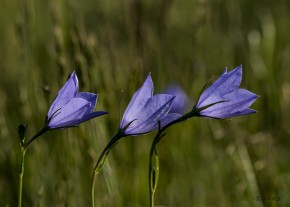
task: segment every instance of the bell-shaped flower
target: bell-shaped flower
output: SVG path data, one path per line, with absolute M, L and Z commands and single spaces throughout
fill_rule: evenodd
M 257 112 L 249 108 L 258 97 L 257 95 L 247 90 L 239 88 L 242 78 L 242 67 L 241 65 L 228 73 L 226 68 L 223 73 L 214 83 L 204 90 L 200 96 L 195 108 L 199 116 L 221 119 L 228 118 L 250 114 Z
M 150 74 L 149 74 L 141 88 L 136 91 L 125 111 L 120 125 L 120 129 L 123 130 L 124 135 L 138 135 L 147 133 L 158 129 L 160 122 L 160 127 L 164 126 L 169 123 L 181 116 L 174 113 L 168 114 L 175 96 L 170 95 L 166 94 L 158 94 L 153 96 L 153 91 L 154 89 L 152 80 Z
M 48 112 L 47 117 L 47 127 L 50 129 L 62 128 L 71 127 L 81 124 L 81 123 L 101 115 L 107 114 L 107 112 L 101 111 L 94 112 L 95 107 L 97 102 L 98 95 L 93 93 L 83 92 L 78 93 L 78 79 L 75 72 L 73 72 L 65 84 L 58 93 L 58 94 L 51 106 Z
M 164 91 L 165 94 L 169 94 L 175 96 L 175 98 L 173 101 L 171 108 L 169 112 L 170 113 L 184 114 L 190 105 L 190 103 L 189 99 L 187 95 L 180 86 L 176 84 L 171 84 L 173 85 L 169 85 Z

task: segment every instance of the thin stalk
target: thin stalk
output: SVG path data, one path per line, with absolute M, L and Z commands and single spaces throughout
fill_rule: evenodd
M 170 123 L 161 128 L 159 122 L 159 128 L 158 132 L 155 137 L 151 146 L 149 158 L 149 191 L 150 207 L 154 207 L 154 198 L 155 192 L 157 188 L 159 171 L 159 164 L 156 146 L 161 140 L 165 135 L 163 132 L 168 128 L 173 125 L 180 122 L 187 120 L 187 119 L 198 115 L 198 112 L 194 107 L 193 110 L 190 112 L 182 116 Z M 155 162 L 153 162 L 153 157 L 155 157 Z M 155 169 L 154 171 L 153 164 L 155 164 Z
M 154 196 L 158 181 L 159 167 L 158 157 L 156 149 L 156 144 L 152 145 L 150 151 L 149 168 L 149 189 L 150 203 L 150 207 L 154 207 Z M 153 168 L 153 164 L 155 164 L 155 169 Z M 155 160 L 152 159 L 155 157 Z
M 153 177 L 153 166 L 152 159 L 154 151 L 154 148 L 153 143 L 150 150 L 149 165 L 149 189 L 150 203 L 150 207 L 154 207 L 154 196 L 153 183 L 152 179 L 153 179 L 152 175 Z
M 215 102 L 199 108 L 197 108 L 195 104 L 191 111 L 181 116 L 177 119 L 173 121 L 161 128 L 159 122 L 159 129 L 157 134 L 155 137 L 153 142 L 151 146 L 149 161 L 149 187 L 150 203 L 150 207 L 154 207 L 154 196 L 157 186 L 158 179 L 153 178 L 152 176 L 154 172 L 153 167 L 153 163 L 152 161 L 154 153 L 155 153 L 156 158 L 155 163 L 155 169 L 159 169 L 158 157 L 157 155 L 156 146 L 161 140 L 164 136 L 165 134 L 163 133 L 166 129 L 175 124 L 186 120 L 190 118 L 195 117 L 201 116 L 200 113 L 203 110 L 219 103 L 226 102 L 228 100 L 222 101 Z M 207 85 L 206 84 L 201 93 L 206 89 Z M 214 118 L 216 117 L 212 117 L 210 118 Z
M 22 194 L 23 182 L 24 166 L 25 158 L 25 154 L 26 150 L 25 150 L 24 146 L 21 145 L 21 157 L 19 169 L 19 185 L 18 200 L 18 207 L 21 207 L 22 205 Z
M 33 141 L 39 137 L 47 131 L 48 131 L 48 129 L 45 125 L 40 131 L 31 138 L 25 146 L 25 152 L 26 150 L 30 145 Z
M 95 189 L 95 183 L 96 177 L 101 170 L 105 162 L 110 151 L 118 142 L 124 135 L 122 132 L 123 131 L 119 131 L 111 140 L 102 152 L 95 166 L 92 178 L 91 195 L 91 197 L 92 207 L 96 206 L 95 205 L 94 201 Z
M 20 144 L 21 148 L 21 157 L 19 169 L 19 183 L 18 200 L 18 207 L 21 207 L 22 205 L 22 198 L 23 180 L 24 171 L 25 161 L 25 155 L 26 151 L 32 142 L 46 132 L 49 129 L 46 127 L 44 127 L 36 134 L 30 139 L 26 145 L 23 145 L 25 144 L 21 142 Z

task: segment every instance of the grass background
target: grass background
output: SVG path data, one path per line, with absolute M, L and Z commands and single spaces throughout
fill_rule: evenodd
M 1 0 L 0 19 L 0 197 L 0 206 L 16 206 L 18 185 L 19 145 L 16 129 L 20 123 L 28 123 L 28 137 L 32 136 L 41 128 L 48 109 L 58 91 L 72 71 L 76 70 L 80 84 L 80 90 L 100 93 L 97 110 L 106 109 L 110 114 L 87 122 L 76 128 L 48 132 L 32 144 L 27 152 L 24 179 L 23 206 L 61 206 L 77 207 L 90 205 L 90 185 L 93 168 L 98 156 L 109 140 L 118 130 L 120 110 L 122 114 L 136 89 L 140 87 L 149 71 L 152 75 L 156 93 L 161 92 L 169 83 L 179 83 L 194 103 L 201 89 L 212 75 L 219 75 L 226 65 L 230 70 L 243 63 L 243 77 L 242 86 L 260 95 L 253 107 L 259 111 L 257 115 L 235 118 L 231 121 L 221 121 L 196 118 L 172 127 L 158 147 L 161 168 L 158 188 L 156 194 L 156 205 L 164 206 L 290 206 L 290 129 L 289 125 L 290 85 L 290 3 L 286 0 L 273 1 L 229 0 L 143 0 L 106 0 L 60 1 L 26 0 Z M 112 151 L 102 173 L 98 176 L 96 186 L 96 206 L 140 207 L 149 205 L 148 186 L 148 155 L 154 135 L 124 138 Z M 123 89 L 124 93 L 121 104 L 118 103 Z M 282 199 L 276 202 L 272 196 Z

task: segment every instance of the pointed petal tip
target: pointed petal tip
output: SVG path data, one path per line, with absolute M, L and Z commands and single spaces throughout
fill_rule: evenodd
M 241 65 L 237 66 L 237 67 L 233 69 L 233 71 L 238 72 L 242 72 L 242 65 Z
M 247 109 L 246 109 L 242 115 L 246 115 L 255 114 L 259 113 L 257 112 L 259 111 L 249 108 Z
M 74 70 L 69 79 L 73 79 L 76 87 L 76 91 L 78 91 L 78 86 L 79 82 L 78 84 L 78 78 L 75 71 Z
M 253 102 L 251 104 L 255 102 L 259 97 L 260 99 L 260 96 L 256 94 L 252 93 L 252 97 L 249 99 Z
M 236 73 L 238 73 L 241 77 L 242 75 L 242 65 L 240 65 L 233 70 L 235 74 Z
M 74 70 L 71 74 L 69 78 L 70 79 L 71 78 L 77 81 L 78 81 L 77 74 L 76 76 L 76 71 Z
M 145 83 L 147 80 L 151 80 L 152 82 L 151 72 L 149 72 L 145 80 Z
M 151 91 L 151 95 L 153 95 L 154 87 L 153 81 L 151 77 L 151 73 L 149 73 L 141 88 L 144 86 L 148 87 Z
M 149 83 L 153 85 L 152 77 L 151 76 L 151 72 L 149 72 L 144 82 L 145 84 L 147 81 L 151 82 Z

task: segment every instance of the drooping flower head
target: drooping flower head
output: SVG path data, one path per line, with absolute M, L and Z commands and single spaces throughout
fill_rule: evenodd
M 240 66 L 228 73 L 226 69 L 221 76 L 211 85 L 202 92 L 196 105 L 187 113 L 174 119 L 169 122 L 160 129 L 154 139 L 151 146 L 149 161 L 149 194 L 150 198 L 151 206 L 154 206 L 154 194 L 156 190 L 158 181 L 159 170 L 159 166 L 158 157 L 156 146 L 164 136 L 164 131 L 171 126 L 177 123 L 179 123 L 193 117 L 206 117 L 220 119 L 228 118 L 232 117 L 245 115 L 249 114 L 256 113 L 256 111 L 249 108 L 251 105 L 258 97 L 257 95 L 247 90 L 239 88 L 241 82 L 242 76 L 242 66 Z
M 169 94 L 175 96 L 175 99 L 174 99 L 170 110 L 169 113 L 173 113 L 182 114 L 188 109 L 190 103 L 189 99 L 187 95 L 180 86 L 176 84 L 172 84 L 167 87 L 164 92 L 165 94 Z
M 78 92 L 78 79 L 75 72 L 73 72 L 65 84 L 58 93 L 49 110 L 47 116 L 47 127 L 50 129 L 62 128 L 71 127 L 81 124 L 81 123 L 101 115 L 107 114 L 107 112 L 101 111 L 94 112 L 95 107 L 97 102 L 98 95 L 93 93 L 85 92 Z
M 160 120 L 161 127 L 165 125 L 180 116 L 180 115 L 174 113 L 168 114 L 175 96 L 170 95 L 166 94 L 158 94 L 153 96 L 153 91 L 154 89 L 152 80 L 150 74 L 149 74 L 142 86 L 135 93 L 125 111 L 120 125 L 120 129 L 125 129 L 124 134 L 127 135 L 138 135 L 147 133 L 158 129 L 159 126 L 158 123 Z
M 255 101 L 258 97 L 257 95 L 247 90 L 239 88 L 242 78 L 242 67 L 241 65 L 236 68 L 230 72 L 227 72 L 227 69 L 225 69 L 221 76 L 211 85 L 202 92 L 197 103 L 195 107 L 199 114 L 198 115 L 203 117 L 216 118 L 221 119 L 228 118 L 250 114 L 258 112 L 249 108 Z

